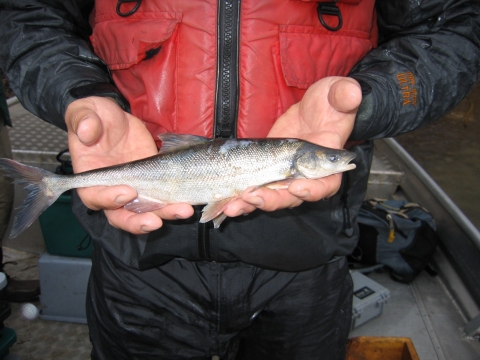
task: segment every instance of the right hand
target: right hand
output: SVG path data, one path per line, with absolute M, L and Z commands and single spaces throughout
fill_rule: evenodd
M 322 146 L 339 149 L 343 148 L 353 129 L 358 108 L 362 99 L 361 88 L 357 81 L 351 78 L 339 77 L 326 77 L 311 85 L 300 102 L 291 106 L 274 124 L 267 137 L 303 139 Z M 297 179 L 291 183 L 287 189 L 275 190 L 265 187 L 261 187 L 255 190 L 247 189 L 242 195 L 242 199 L 231 203 L 224 213 L 229 216 L 236 216 L 254 211 L 256 207 L 265 211 L 272 211 L 283 208 L 290 208 L 298 206 L 304 201 L 316 201 L 333 196 L 340 189 L 342 174 L 334 174 L 320 179 Z
M 157 154 L 158 150 L 151 135 L 141 120 L 128 113 L 124 112 L 113 99 L 100 97 L 89 97 L 74 101 L 67 108 L 65 119 L 68 130 L 68 139 L 69 149 L 75 173 L 112 165 L 124 163 Z M 137 194 L 136 190 L 126 185 L 117 186 L 101 186 L 78 189 L 78 193 L 81 199 L 87 207 L 93 210 L 104 210 L 109 223 L 113 226 L 135 234 L 141 234 L 150 232 L 160 228 L 163 224 L 162 219 L 170 220 L 187 218 L 193 215 L 193 208 L 187 204 L 173 204 L 156 211 L 138 214 L 124 209 L 123 206 L 136 198 Z

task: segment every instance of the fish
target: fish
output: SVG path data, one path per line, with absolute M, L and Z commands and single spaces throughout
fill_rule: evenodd
M 226 217 L 223 212 L 232 201 L 239 198 L 247 188 L 253 187 L 252 191 L 264 186 L 274 189 L 285 189 L 292 181 L 299 178 L 316 179 L 354 169 L 356 165 L 349 162 L 355 158 L 355 153 L 345 150 L 327 148 L 300 139 L 276 138 L 254 139 L 213 139 L 192 135 L 167 133 L 159 135 L 162 145 L 158 154 L 143 159 L 68 175 L 55 174 L 43 169 L 26 165 L 9 159 L 0 159 L 0 169 L 16 183 L 24 186 L 28 193 L 14 219 L 10 238 L 14 238 L 28 227 L 63 193 L 72 189 L 99 186 L 128 185 L 137 191 L 137 198 L 123 207 L 137 213 L 153 211 L 173 203 L 187 203 L 193 205 L 204 205 L 200 222 L 212 221 L 217 229 Z

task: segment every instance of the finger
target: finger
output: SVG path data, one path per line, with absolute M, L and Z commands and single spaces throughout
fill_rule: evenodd
M 340 112 L 349 113 L 356 110 L 359 106 L 361 102 L 362 98 L 361 88 L 357 81 L 351 78 L 341 78 L 341 79 L 332 84 L 329 91 L 328 96 L 328 100 L 331 106 L 336 110 Z
M 289 208 L 298 206 L 302 203 L 301 199 L 293 195 L 287 190 L 274 190 L 263 187 L 251 192 L 244 192 L 242 198 L 245 202 L 265 211 L 273 211 L 284 208 Z
M 85 145 L 92 145 L 97 142 L 100 138 L 102 133 L 102 122 L 98 116 L 95 112 L 91 112 L 84 117 L 83 117 L 81 121 L 77 124 L 77 129 L 76 133 L 79 140 Z
M 123 230 L 129 232 L 133 234 L 143 234 L 151 232 L 160 228 L 163 224 L 162 219 L 155 214 L 150 212 L 139 214 L 121 208 L 114 210 L 105 210 L 105 214 L 110 225 Z
M 80 142 L 85 145 L 91 145 L 98 141 L 102 133 L 102 123 L 100 118 L 96 112 L 86 107 L 82 107 L 72 112 L 70 112 L 66 120 L 69 130 L 69 132 L 75 134 Z
M 248 203 L 241 199 L 236 199 L 236 200 L 230 203 L 227 208 L 224 212 L 224 214 L 230 217 L 234 217 L 248 214 L 256 210 L 256 206 L 253 205 Z
M 110 209 L 117 209 L 134 200 L 137 196 L 137 192 L 129 186 L 120 185 L 118 186 L 98 187 L 93 187 L 78 189 L 78 194 L 82 201 L 88 208 L 93 210 Z
M 194 215 L 194 210 L 192 206 L 188 204 L 184 203 L 179 203 L 177 204 L 173 204 L 167 205 L 159 210 L 155 210 L 154 213 L 158 216 L 163 219 L 170 220 L 174 220 L 185 219 L 189 218 Z
M 324 178 L 318 179 L 300 179 L 293 182 L 290 185 L 288 189 L 289 192 L 296 197 L 302 200 L 311 202 L 330 197 L 337 193 L 340 187 L 342 178 L 341 174 L 335 174 Z

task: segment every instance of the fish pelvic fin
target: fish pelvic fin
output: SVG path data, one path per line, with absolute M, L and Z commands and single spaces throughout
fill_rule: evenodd
M 59 176 L 43 169 L 25 165 L 9 159 L 2 158 L 0 161 L 0 170 L 4 172 L 7 177 L 13 178 L 13 183 L 23 185 L 28 192 L 28 194 L 20 207 L 18 212 L 14 219 L 13 225 L 10 234 L 10 238 L 14 238 L 30 226 L 62 193 L 69 189 L 64 189 L 55 182 L 44 181 Z
M 238 198 L 238 196 L 233 196 L 235 197 L 230 197 L 219 201 L 210 203 L 205 206 L 202 211 L 202 216 L 199 223 L 205 223 L 209 221 L 213 220 L 214 226 L 216 228 L 218 228 L 222 222 L 228 217 L 222 213 L 228 206 L 228 204 L 232 202 Z
M 124 208 L 132 212 L 141 213 L 153 211 L 160 209 L 166 206 L 166 203 L 156 199 L 142 195 L 140 195 L 131 202 L 125 205 Z

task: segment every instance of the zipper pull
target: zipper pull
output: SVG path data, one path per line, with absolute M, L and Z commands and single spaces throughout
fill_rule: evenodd
M 395 238 L 395 232 L 394 221 L 391 215 L 392 214 L 387 214 L 386 217 L 387 221 L 388 219 L 390 231 L 389 232 L 388 243 L 393 243 L 393 242 Z

